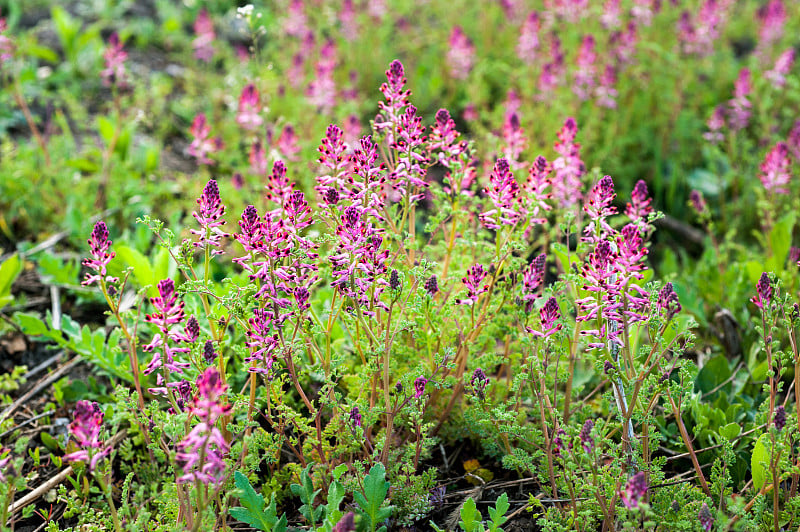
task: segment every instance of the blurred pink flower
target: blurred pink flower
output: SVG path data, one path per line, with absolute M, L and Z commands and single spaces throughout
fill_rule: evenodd
M 77 402 L 72 421 L 69 426 L 70 433 L 81 450 L 68 454 L 63 457 L 67 462 L 78 461 L 88 462 L 87 466 L 90 472 L 94 470 L 99 460 L 110 453 L 111 449 L 107 448 L 103 451 L 95 451 L 103 447 L 103 443 L 99 438 L 103 423 L 104 415 L 96 402 L 82 400 Z
M 450 34 L 449 43 L 449 49 L 447 53 L 447 60 L 452 77 L 458 80 L 463 80 L 467 78 L 473 66 L 475 52 L 475 48 L 472 42 L 464 33 L 460 26 L 455 26 Z
M 123 49 L 123 45 L 120 41 L 117 33 L 113 32 L 109 38 L 108 46 L 103 54 L 105 62 L 105 67 L 100 74 L 104 87 L 112 86 L 125 87 L 127 84 L 127 78 L 125 66 L 125 61 L 127 58 L 127 54 Z
M 725 109 L 721 104 L 715 108 L 713 114 L 708 118 L 707 124 L 709 131 L 703 134 L 704 139 L 713 144 L 718 144 L 723 141 L 724 137 L 722 130 L 725 125 Z
M 763 185 L 769 194 L 788 194 L 790 189 L 786 188 L 790 181 L 790 173 L 789 171 L 791 163 L 788 146 L 785 142 L 777 142 L 767 154 L 763 162 L 760 167 L 761 172 L 760 179 Z
M 595 51 L 595 38 L 591 35 L 585 35 L 582 41 L 577 58 L 572 90 L 580 100 L 584 100 L 588 99 L 596 84 L 596 69 L 595 62 L 597 58 Z
M 790 48 L 786 50 L 779 56 L 771 70 L 765 72 L 765 76 L 772 84 L 774 88 L 779 89 L 784 88 L 786 81 L 786 77 L 790 72 L 795 60 L 795 52 L 793 48 Z
M 558 140 L 554 146 L 555 150 L 560 156 L 552 162 L 554 177 L 552 181 L 553 185 L 553 195 L 562 207 L 569 207 L 581 201 L 581 179 L 586 171 L 585 165 L 580 158 L 580 144 L 574 142 L 578 129 L 575 119 L 570 117 L 565 122 L 558 134 Z
M 730 127 L 734 132 L 745 128 L 750 120 L 752 103 L 747 99 L 752 89 L 751 80 L 751 74 L 749 68 L 742 68 L 734 84 L 734 97 L 728 103 L 728 122 Z
M 292 0 L 288 8 L 286 17 L 283 22 L 282 27 L 284 33 L 289 36 L 299 38 L 305 37 L 308 32 L 308 23 L 304 8 L 303 0 Z
M 200 164 L 212 164 L 214 161 L 208 158 L 208 154 L 218 151 L 222 148 L 222 141 L 220 137 L 210 138 L 210 133 L 211 129 L 204 113 L 199 113 L 195 118 L 190 129 L 190 134 L 194 137 L 188 149 L 189 155 L 196 157 Z
M 254 130 L 263 124 L 263 119 L 260 115 L 261 109 L 261 105 L 259 93 L 254 83 L 250 83 L 243 88 L 239 99 L 238 112 L 236 119 L 237 123 L 245 129 L 250 130 Z
M 757 17 L 761 25 L 759 29 L 759 40 L 755 51 L 756 56 L 761 57 L 768 55 L 771 49 L 781 38 L 784 32 L 784 28 L 787 17 L 785 6 L 781 0 L 770 0 L 767 4 L 762 6 L 757 13 Z
M 194 23 L 195 38 L 192 43 L 195 57 L 199 60 L 206 62 L 210 62 L 215 52 L 213 44 L 216 37 L 214 30 L 213 24 L 208 14 L 207 10 L 203 7 L 200 11 Z
M 541 24 L 538 12 L 532 11 L 527 17 L 522 25 L 516 51 L 519 58 L 524 62 L 528 64 L 533 64 L 536 59 L 538 50 L 540 45 L 539 38 L 539 32 Z

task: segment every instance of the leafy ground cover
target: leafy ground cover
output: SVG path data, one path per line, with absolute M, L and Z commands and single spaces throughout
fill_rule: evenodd
M 800 377 L 797 231 L 800 85 L 795 64 L 800 7 L 791 2 L 569 0 L 482 2 L 285 1 L 242 5 L 155 0 L 148 2 L 1 2 L 0 215 L 0 530 L 67 530 L 788 530 L 800 526 Z

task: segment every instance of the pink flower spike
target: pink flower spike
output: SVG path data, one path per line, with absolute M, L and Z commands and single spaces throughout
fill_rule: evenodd
M 114 31 L 109 38 L 109 43 L 107 48 L 104 53 L 105 67 L 100 74 L 104 86 L 108 87 L 115 85 L 122 88 L 127 86 L 126 77 L 125 61 L 127 58 L 127 54 L 123 49 L 123 44 L 120 42 L 118 34 Z
M 243 212 L 239 222 L 240 232 L 233 234 L 234 239 L 240 242 L 247 253 L 254 251 L 261 245 L 263 237 L 263 224 L 261 221 L 256 208 L 252 205 L 248 205 Z M 241 257 L 232 260 L 238 262 L 247 260 L 250 257 Z
M 780 194 L 788 194 L 789 190 L 787 187 L 790 181 L 790 169 L 791 161 L 787 144 L 783 142 L 778 142 L 767 154 L 763 162 L 760 166 L 761 173 L 760 180 L 767 191 L 769 195 Z
M 502 148 L 503 155 L 509 160 L 509 163 L 513 169 L 518 169 L 521 165 L 518 161 L 523 150 L 525 149 L 527 142 L 524 132 L 520 124 L 519 115 L 515 112 L 510 112 L 506 114 L 506 119 L 503 126 L 503 136 L 504 144 Z
M 207 10 L 204 8 L 200 10 L 194 24 L 195 38 L 192 43 L 194 54 L 197 59 L 207 63 L 211 61 L 215 52 L 213 44 L 216 36 L 214 31 L 213 24 L 208 14 Z
M 698 190 L 692 190 L 690 193 L 690 198 L 689 202 L 692 207 L 698 215 L 702 216 L 708 214 L 708 206 L 706 202 L 702 193 Z
M 209 159 L 207 155 L 219 151 L 222 147 L 222 142 L 220 138 L 210 139 L 210 133 L 211 129 L 203 112 L 195 116 L 189 133 L 194 137 L 188 149 L 189 155 L 196 157 L 200 164 L 212 164 L 213 160 Z
M 795 60 L 795 52 L 793 48 L 789 48 L 780 55 L 776 61 L 772 69 L 766 72 L 765 76 L 772 84 L 775 89 L 782 89 L 785 85 L 786 81 L 786 77 L 790 72 Z
M 621 499 L 624 506 L 629 509 L 633 509 L 638 508 L 640 503 L 645 496 L 648 489 L 645 471 L 640 471 L 628 479 L 625 489 L 620 492 Z
M 620 0 L 606 0 L 603 6 L 603 12 L 600 17 L 601 23 L 605 29 L 612 30 L 620 26 L 620 17 L 621 13 L 620 4 Z
M 98 221 L 94 227 L 90 237 L 87 241 L 90 247 L 91 258 L 84 259 L 81 263 L 85 266 L 96 272 L 95 274 L 86 274 L 85 280 L 80 284 L 87 286 L 103 280 L 107 282 L 116 282 L 117 278 L 106 275 L 106 268 L 110 261 L 115 257 L 115 253 L 109 251 L 112 241 L 109 240 L 109 234 L 106 224 L 102 221 Z
M 703 502 L 701 507 L 698 513 L 698 520 L 701 525 L 702 529 L 707 532 L 711 531 L 714 525 L 714 518 L 711 512 L 707 503 Z
M 225 479 L 226 466 L 223 458 L 230 452 L 230 447 L 215 424 L 219 418 L 230 412 L 231 404 L 224 404 L 222 397 L 227 389 L 215 367 L 210 365 L 196 380 L 197 393 L 194 397 L 191 411 L 200 421 L 177 446 L 176 460 L 181 464 L 184 474 L 177 480 L 182 483 L 198 481 L 204 484 L 220 485 Z
M 110 453 L 110 448 L 100 451 L 94 451 L 103 447 L 103 442 L 99 438 L 104 416 L 96 402 L 82 400 L 77 402 L 72 421 L 69 426 L 70 432 L 81 450 L 68 454 L 63 457 L 66 461 L 87 461 L 89 471 L 94 470 L 99 460 Z
M 596 100 L 598 105 L 610 109 L 616 109 L 618 92 L 615 86 L 617 82 L 617 73 L 614 64 L 606 64 L 599 78 L 599 83 L 594 92 Z
M 304 8 L 304 4 L 302 0 L 292 0 L 288 7 L 287 17 L 284 20 L 282 26 L 284 32 L 289 36 L 299 38 L 303 38 L 308 32 L 308 23 Z
M 315 75 L 312 79 L 307 88 L 306 93 L 308 100 L 318 111 L 324 114 L 329 114 L 332 109 L 336 106 L 337 100 L 337 90 L 335 81 L 333 76 L 336 65 L 336 49 L 335 44 L 332 40 L 328 40 L 320 49 L 320 57 L 315 66 Z
M 478 300 L 479 295 L 488 291 L 488 285 L 480 285 L 487 273 L 481 264 L 476 264 L 468 270 L 466 276 L 461 280 L 468 290 L 468 297 L 464 299 L 460 299 L 456 300 L 456 304 L 463 305 L 474 305 Z
M 581 201 L 581 179 L 587 170 L 580 156 L 580 144 L 574 142 L 578 129 L 575 119 L 570 117 L 565 122 L 558 135 L 558 141 L 554 144 L 555 151 L 561 155 L 552 162 L 554 177 L 552 181 L 553 187 L 553 195 L 559 202 L 562 207 L 570 207 Z
M 505 225 L 514 226 L 526 214 L 520 202 L 519 194 L 520 188 L 513 174 L 510 169 L 508 160 L 500 157 L 495 164 L 490 179 L 490 185 L 483 190 L 493 203 L 494 208 L 484 212 L 480 213 L 479 217 L 482 224 L 487 228 L 496 230 Z
M 278 150 L 285 158 L 291 161 L 296 161 L 297 159 L 296 155 L 300 151 L 300 147 L 298 145 L 298 137 L 293 126 L 287 123 L 282 130 L 276 142 Z
M 672 283 L 668 281 L 660 291 L 658 295 L 657 305 L 660 311 L 666 314 L 667 320 L 671 320 L 675 315 L 681 311 L 682 307 L 679 301 L 677 293 L 675 293 Z
M 711 116 L 708 120 L 707 124 L 709 131 L 703 134 L 703 137 L 712 144 L 719 144 L 725 139 L 722 130 L 725 125 L 725 109 L 722 105 L 718 105 L 715 109 Z
M 584 424 L 579 434 L 583 449 L 587 453 L 591 452 L 595 445 L 594 439 L 591 433 L 594 427 L 594 423 L 591 419 L 587 419 Z
M 551 296 L 540 310 L 541 332 L 529 327 L 526 328 L 529 333 L 537 337 L 548 337 L 555 333 L 563 328 L 563 324 L 555 323 L 561 318 L 559 307 L 556 298 Z
M 244 359 L 249 365 L 248 372 L 253 373 L 268 374 L 272 367 L 274 360 L 274 353 L 279 345 L 279 339 L 278 335 L 274 330 L 275 324 L 273 318 L 272 312 L 262 309 L 256 308 L 254 311 L 254 317 L 248 320 L 250 327 L 247 331 L 247 340 L 246 344 L 250 351 L 250 356 Z
M 800 162 L 800 120 L 797 120 L 794 124 L 791 130 L 788 135 L 786 144 L 790 151 L 795 162 Z
M 8 61 L 13 57 L 13 53 L 15 49 L 15 44 L 9 37 L 4 34 L 7 29 L 7 23 L 5 18 L 0 18 L 0 67 L 4 63 Z
M 653 212 L 652 204 L 652 199 L 648 195 L 648 191 L 647 186 L 644 180 L 639 180 L 636 184 L 631 194 L 631 202 L 626 205 L 626 214 L 634 223 L 642 222 L 646 222 L 649 214 Z
M 455 79 L 460 80 L 464 80 L 468 77 L 474 62 L 475 48 L 470 39 L 464 34 L 463 29 L 459 26 L 455 26 L 450 34 L 449 43 L 449 49 L 447 53 L 447 61 L 449 65 L 451 76 Z
M 532 11 L 527 17 L 521 28 L 518 43 L 516 49 L 518 57 L 524 62 L 530 65 L 534 63 L 537 57 L 537 52 L 540 46 L 539 35 L 541 24 L 538 12 Z
M 751 300 L 755 305 L 757 307 L 763 311 L 765 311 L 769 308 L 772 298 L 773 293 L 772 282 L 768 274 L 765 271 L 761 276 L 756 287 L 756 295 L 751 298 Z
M 225 207 L 222 203 L 220 198 L 219 189 L 216 180 L 210 179 L 204 188 L 202 195 L 198 198 L 197 203 L 200 208 L 192 213 L 200 226 L 200 230 L 191 230 L 192 233 L 199 236 L 198 241 L 194 243 L 195 247 L 203 249 L 210 247 L 212 255 L 221 254 L 221 238 L 230 236 L 219 228 L 226 224 L 225 220 L 221 218 L 225 212 Z
M 549 175 L 551 170 L 551 166 L 544 157 L 540 155 L 534 161 L 530 168 L 528 178 L 523 187 L 524 192 L 522 196 L 523 205 L 530 216 L 530 223 L 533 225 L 546 223 L 547 219 L 542 217 L 546 212 L 551 210 L 552 206 L 546 201 L 551 198 L 551 194 L 545 190 L 552 184 Z
M 185 317 L 184 312 L 184 301 L 178 302 L 178 297 L 175 291 L 174 281 L 171 279 L 164 279 L 158 283 L 157 288 L 160 296 L 150 298 L 151 304 L 156 308 L 157 312 L 146 316 L 146 321 L 160 325 L 163 329 L 163 332 L 167 332 L 169 326 L 183 321 Z
M 240 126 L 247 130 L 255 130 L 263 124 L 263 119 L 260 115 L 261 107 L 260 99 L 258 91 L 254 84 L 250 83 L 243 88 L 239 101 L 238 113 L 236 119 Z
M 421 376 L 414 381 L 414 388 L 415 390 L 414 397 L 418 399 L 424 394 L 426 385 L 428 381 L 425 377 Z
M 785 23 L 787 18 L 786 8 L 781 0 L 772 0 L 760 8 L 757 13 L 757 17 L 761 23 L 759 34 L 759 40 L 756 52 L 756 56 L 762 56 L 770 50 L 783 36 Z
M 404 71 L 404 67 L 399 60 L 393 60 L 385 74 L 388 80 L 381 85 L 380 90 L 384 97 L 385 101 L 379 103 L 380 114 L 376 118 L 374 124 L 375 131 L 379 133 L 385 132 L 387 137 L 387 141 L 390 145 L 394 143 L 393 134 L 393 130 L 399 123 L 402 110 L 409 104 L 408 99 L 411 93 L 410 91 L 404 88 L 406 81 Z
M 728 120 L 730 128 L 734 131 L 738 131 L 747 127 L 751 113 L 751 109 L 752 105 L 748 98 L 752 89 L 751 80 L 751 74 L 749 69 L 742 68 L 734 84 L 734 98 L 728 102 L 729 112 Z
M 596 72 L 596 68 L 595 63 L 598 55 L 595 52 L 595 38 L 591 35 L 587 35 L 583 38 L 577 59 L 577 67 L 575 72 L 572 90 L 580 100 L 587 100 L 595 88 L 596 82 L 595 78 Z
M 448 168 L 452 168 L 459 160 L 461 154 L 467 150 L 467 146 L 465 142 L 458 142 L 460 134 L 455 128 L 455 123 L 447 109 L 439 109 L 435 116 L 435 123 L 428 138 L 428 150 L 430 154 L 434 159 L 438 159 L 439 163 Z
M 588 214 L 589 222 L 584 230 L 585 240 L 590 241 L 596 240 L 600 231 L 608 233 L 613 233 L 613 229 L 608 225 L 607 218 L 616 214 L 618 210 L 611 204 L 616 197 L 613 180 L 610 176 L 604 176 L 597 183 L 591 191 L 582 209 Z
M 523 288 L 523 294 L 522 299 L 526 304 L 526 312 L 530 312 L 536 299 L 540 296 L 540 289 L 544 284 L 544 280 L 546 261 L 546 254 L 542 253 L 533 259 L 529 266 L 522 272 Z

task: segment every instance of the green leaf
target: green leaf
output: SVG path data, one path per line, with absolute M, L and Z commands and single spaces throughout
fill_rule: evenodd
M 25 334 L 29 336 L 40 336 L 48 333 L 49 329 L 46 323 L 36 315 L 21 313 L 14 313 L 14 320 L 20 327 Z
M 475 532 L 477 525 L 481 522 L 482 518 L 481 514 L 477 509 L 475 501 L 470 497 L 464 502 L 460 511 L 461 520 L 459 524 L 464 530 L 466 532 Z
M 389 490 L 390 482 L 385 480 L 385 467 L 380 463 L 376 463 L 370 470 L 364 481 L 364 489 L 363 493 L 359 492 L 354 493 L 354 498 L 360 507 L 361 515 L 366 516 L 370 524 L 370 530 L 374 532 L 377 528 L 378 524 L 391 515 L 391 507 L 382 507 Z
M 719 387 L 731 377 L 731 370 L 727 358 L 723 355 L 719 355 L 708 360 L 698 373 L 695 382 L 695 389 L 705 394 L 707 394 Z M 712 402 L 720 390 L 718 390 L 706 399 Z M 721 390 L 729 391 L 731 384 L 729 383 L 721 387 Z
M 340 464 L 333 470 L 332 475 L 334 480 L 338 481 L 341 477 L 348 469 L 348 468 L 347 464 L 342 463 L 344 464 Z
M 329 513 L 339 509 L 340 504 L 344 497 L 345 491 L 343 485 L 338 481 L 333 481 L 329 486 L 326 509 Z
M 772 255 L 767 261 L 765 266 L 767 270 L 777 272 L 782 270 L 787 259 L 792 241 L 792 234 L 796 218 L 796 213 L 791 211 L 778 220 L 771 230 L 768 236 L 769 247 L 772 251 Z
M 768 434 L 762 434 L 756 442 L 751 457 L 751 469 L 753 484 L 756 490 L 760 490 L 766 482 L 770 459 L 770 455 L 767 444 L 768 438 Z
M 309 463 L 305 469 L 301 473 L 301 484 L 291 484 L 290 488 L 293 494 L 299 497 L 304 504 L 299 509 L 300 513 L 311 523 L 313 529 L 315 528 L 316 522 L 321 517 L 323 506 L 313 507 L 314 500 L 321 490 L 313 490 L 313 481 L 310 474 L 312 464 Z
M 573 264 L 577 265 L 580 258 L 576 252 L 569 252 L 568 248 L 564 244 L 558 243 L 552 243 L 551 249 L 560 263 L 562 269 L 567 272 L 571 271 L 570 265 Z
M 137 250 L 128 246 L 121 245 L 114 247 L 118 258 L 127 266 L 133 267 L 133 275 L 137 282 L 141 287 L 150 286 L 149 292 L 152 298 L 158 296 L 154 271 L 147 257 Z
M 497 500 L 494 508 L 489 508 L 489 514 L 492 522 L 489 531 L 494 532 L 507 521 L 505 514 L 510 507 L 507 494 L 503 493 Z
M 58 442 L 53 436 L 46 432 L 40 432 L 40 438 L 44 446 L 48 448 L 49 450 L 54 452 L 59 451 L 61 447 Z
M 728 424 L 719 428 L 719 435 L 729 440 L 732 440 L 738 436 L 741 432 L 741 426 L 737 423 L 728 423 Z
M 109 145 L 113 139 L 115 135 L 116 125 L 108 118 L 104 116 L 98 116 L 97 121 L 98 131 L 100 135 L 106 144 Z
M 68 166 L 76 169 L 82 172 L 87 173 L 94 173 L 100 170 L 100 164 L 93 160 L 89 158 L 83 157 L 85 158 L 77 158 L 69 159 L 64 163 Z
M 0 297 L 5 297 L 10 296 L 11 286 L 14 281 L 22 271 L 23 267 L 23 263 L 18 254 L 13 254 L 0 264 Z
M 235 484 L 239 491 L 240 502 L 245 506 L 232 508 L 228 511 L 232 517 L 262 531 L 284 532 L 287 528 L 287 520 L 284 513 L 279 520 L 276 513 L 276 504 L 273 496 L 269 505 L 265 509 L 263 496 L 256 492 L 245 475 L 237 470 L 234 475 Z
M 75 40 L 81 26 L 68 14 L 66 10 L 59 6 L 54 6 L 51 12 L 51 17 L 54 21 L 58 36 L 68 58 L 72 60 L 75 50 Z
M 36 43 L 32 43 L 25 47 L 25 55 L 35 57 L 54 64 L 59 63 L 59 56 L 55 51 L 48 47 Z

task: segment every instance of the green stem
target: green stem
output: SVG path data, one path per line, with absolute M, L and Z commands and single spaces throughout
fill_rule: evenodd
M 115 529 L 116 532 L 122 532 L 122 529 L 109 487 L 103 480 L 99 474 L 93 474 L 100 487 L 109 505 L 110 510 Z

